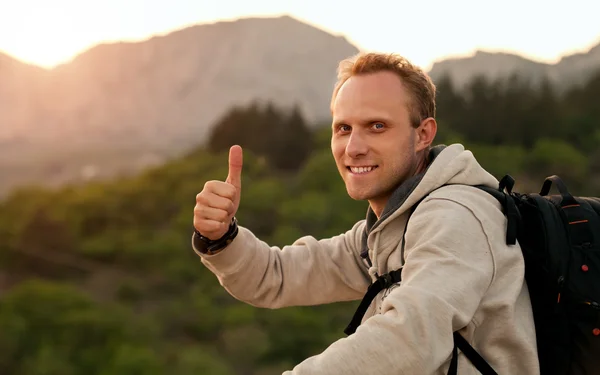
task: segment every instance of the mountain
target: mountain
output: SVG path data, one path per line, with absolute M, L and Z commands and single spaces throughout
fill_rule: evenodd
M 583 83 L 593 74 L 600 70 L 600 43 L 585 53 L 581 53 L 565 56 L 555 64 L 551 64 L 536 62 L 514 54 L 495 52 L 477 51 L 470 57 L 450 58 L 434 63 L 429 73 L 433 81 L 438 81 L 444 76 L 448 76 L 457 87 L 464 87 L 475 75 L 481 75 L 489 79 L 493 80 L 515 74 L 521 77 L 529 79 L 536 84 L 546 78 L 559 89 L 565 89 Z
M 55 184 L 80 176 L 112 175 L 142 168 L 149 164 L 156 164 L 203 142 L 211 125 L 233 105 L 246 104 L 256 99 L 271 100 L 282 107 L 298 104 L 305 118 L 313 124 L 329 117 L 329 101 L 335 78 L 335 70 L 340 60 L 359 51 L 343 37 L 332 35 L 288 16 L 273 18 L 252 18 L 194 26 L 136 43 L 114 43 L 97 45 L 67 63 L 50 70 L 25 65 L 7 56 L 0 56 L 0 158 L 0 184 L 7 186 L 33 181 Z
M 299 105 L 303 115 L 312 125 L 329 120 L 329 103 L 338 61 L 360 51 L 342 36 L 333 35 L 288 16 L 270 18 L 251 18 L 197 25 L 143 41 L 102 44 L 92 47 L 69 62 L 49 70 L 23 63 L 0 53 L 0 187 L 0 196 L 17 185 L 32 183 L 53 185 L 132 173 L 164 161 L 203 143 L 212 125 L 234 105 L 243 105 L 255 100 L 271 100 L 279 106 Z M 600 44 L 587 52 L 565 57 L 555 65 L 537 63 L 516 55 L 480 52 L 469 58 L 449 59 L 436 63 L 430 73 L 435 82 L 447 73 L 461 85 L 477 74 L 496 77 L 514 72 L 539 79 L 545 76 L 562 84 L 582 81 L 593 68 L 600 66 Z

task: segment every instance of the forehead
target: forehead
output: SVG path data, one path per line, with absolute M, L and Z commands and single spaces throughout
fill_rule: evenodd
M 352 76 L 341 86 L 333 103 L 332 110 L 333 117 L 338 119 L 342 118 L 349 121 L 353 119 L 360 120 L 361 118 L 382 115 L 389 117 L 405 116 L 408 112 L 407 108 L 408 98 L 406 91 L 399 77 L 394 72 L 379 72 L 375 73 Z

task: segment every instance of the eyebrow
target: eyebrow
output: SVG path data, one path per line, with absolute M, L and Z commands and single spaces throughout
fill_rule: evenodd
M 392 121 L 388 118 L 383 116 L 379 116 L 375 117 L 370 117 L 365 120 L 361 121 L 360 125 L 365 126 L 367 126 L 374 123 L 381 122 L 386 124 L 390 124 L 391 122 Z M 334 127 L 342 125 L 349 125 L 349 122 L 342 119 L 333 122 L 332 126 Z

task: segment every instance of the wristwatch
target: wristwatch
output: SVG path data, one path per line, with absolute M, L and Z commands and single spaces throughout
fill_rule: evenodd
M 228 230 L 222 237 L 216 240 L 211 240 L 203 235 L 198 231 L 194 228 L 194 246 L 200 253 L 204 254 L 213 255 L 219 252 L 229 245 L 237 235 L 238 231 L 237 219 L 233 217 Z

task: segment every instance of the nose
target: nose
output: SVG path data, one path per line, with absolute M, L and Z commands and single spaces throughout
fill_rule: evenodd
M 346 148 L 346 153 L 349 157 L 353 158 L 357 158 L 366 155 L 368 151 L 368 146 L 366 141 L 362 135 L 358 131 L 354 131 L 350 134 Z

